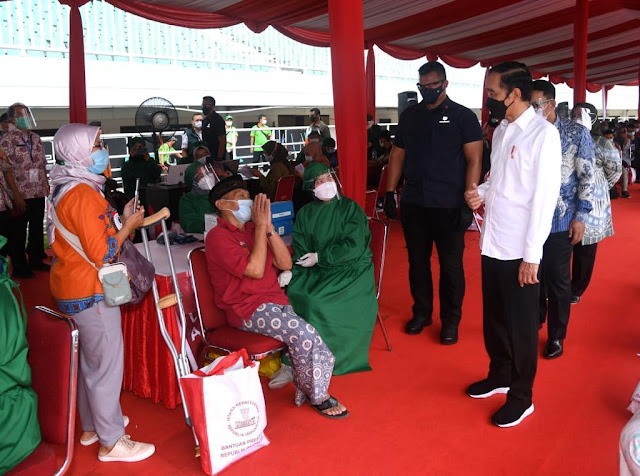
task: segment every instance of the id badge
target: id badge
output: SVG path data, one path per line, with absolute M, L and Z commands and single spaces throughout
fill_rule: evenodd
M 32 183 L 38 183 L 40 180 L 40 170 L 38 169 L 30 169 L 29 172 L 29 182 Z

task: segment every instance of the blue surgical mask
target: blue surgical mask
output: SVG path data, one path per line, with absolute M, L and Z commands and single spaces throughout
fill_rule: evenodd
M 107 150 L 102 148 L 90 154 L 94 163 L 91 167 L 88 168 L 89 172 L 93 173 L 98 175 L 104 172 L 107 168 L 109 164 L 109 154 Z
M 235 218 L 241 223 L 244 224 L 251 220 L 252 212 L 253 200 L 249 199 L 244 199 L 242 200 L 237 200 L 238 206 L 238 210 L 233 210 L 232 213 Z

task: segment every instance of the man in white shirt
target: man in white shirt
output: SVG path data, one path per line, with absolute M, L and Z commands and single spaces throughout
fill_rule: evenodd
M 485 212 L 480 243 L 482 255 L 483 322 L 485 346 L 490 358 L 488 377 L 467 387 L 467 394 L 474 398 L 486 398 L 496 394 L 507 394 L 507 401 L 490 419 L 499 427 L 514 427 L 533 412 L 532 389 L 537 366 L 539 285 L 538 272 L 544 244 L 549 234 L 560 186 L 562 156 L 559 133 L 554 126 L 536 114 L 531 106 L 532 78 L 525 64 L 509 61 L 491 68 L 485 84 L 488 95 L 487 104 L 492 116 L 502 120 L 493 137 L 490 178 L 479 187 L 475 186 L 464 194 L 467 203 L 474 211 L 484 202 Z

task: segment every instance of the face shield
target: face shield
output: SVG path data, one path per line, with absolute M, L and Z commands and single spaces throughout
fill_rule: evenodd
M 579 103 L 575 105 L 571 115 L 577 123 L 581 124 L 590 131 L 597 120 L 597 112 L 596 108 L 592 105 L 588 103 Z
M 31 111 L 30 108 L 25 105 L 20 103 L 16 103 L 10 107 L 13 108 L 13 115 L 11 116 L 15 121 L 15 125 L 20 129 L 27 130 L 31 130 L 35 128 L 37 124 Z

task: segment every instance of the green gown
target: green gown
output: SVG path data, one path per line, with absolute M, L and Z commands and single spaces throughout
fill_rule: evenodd
M 31 374 L 27 359 L 28 348 L 26 338 L 24 307 L 19 305 L 12 289 L 17 286 L 8 276 L 8 263 L 0 256 L 0 350 L 0 410 L 0 474 L 3 474 L 26 458 L 37 446 L 41 439 L 37 415 L 37 397 L 31 386 Z M 0 236 L 0 247 L 4 244 L 5 238 Z
M 339 375 L 358 371 L 371 370 L 368 359 L 369 348 L 377 315 L 378 306 L 376 298 L 368 221 L 363 211 L 356 202 L 344 197 L 330 202 L 315 201 L 303 207 L 296 218 L 293 235 L 294 262 L 308 252 L 318 252 L 318 264 L 310 268 L 293 265 L 293 276 L 288 288 L 287 295 L 296 313 L 315 327 L 336 358 L 334 374 Z

